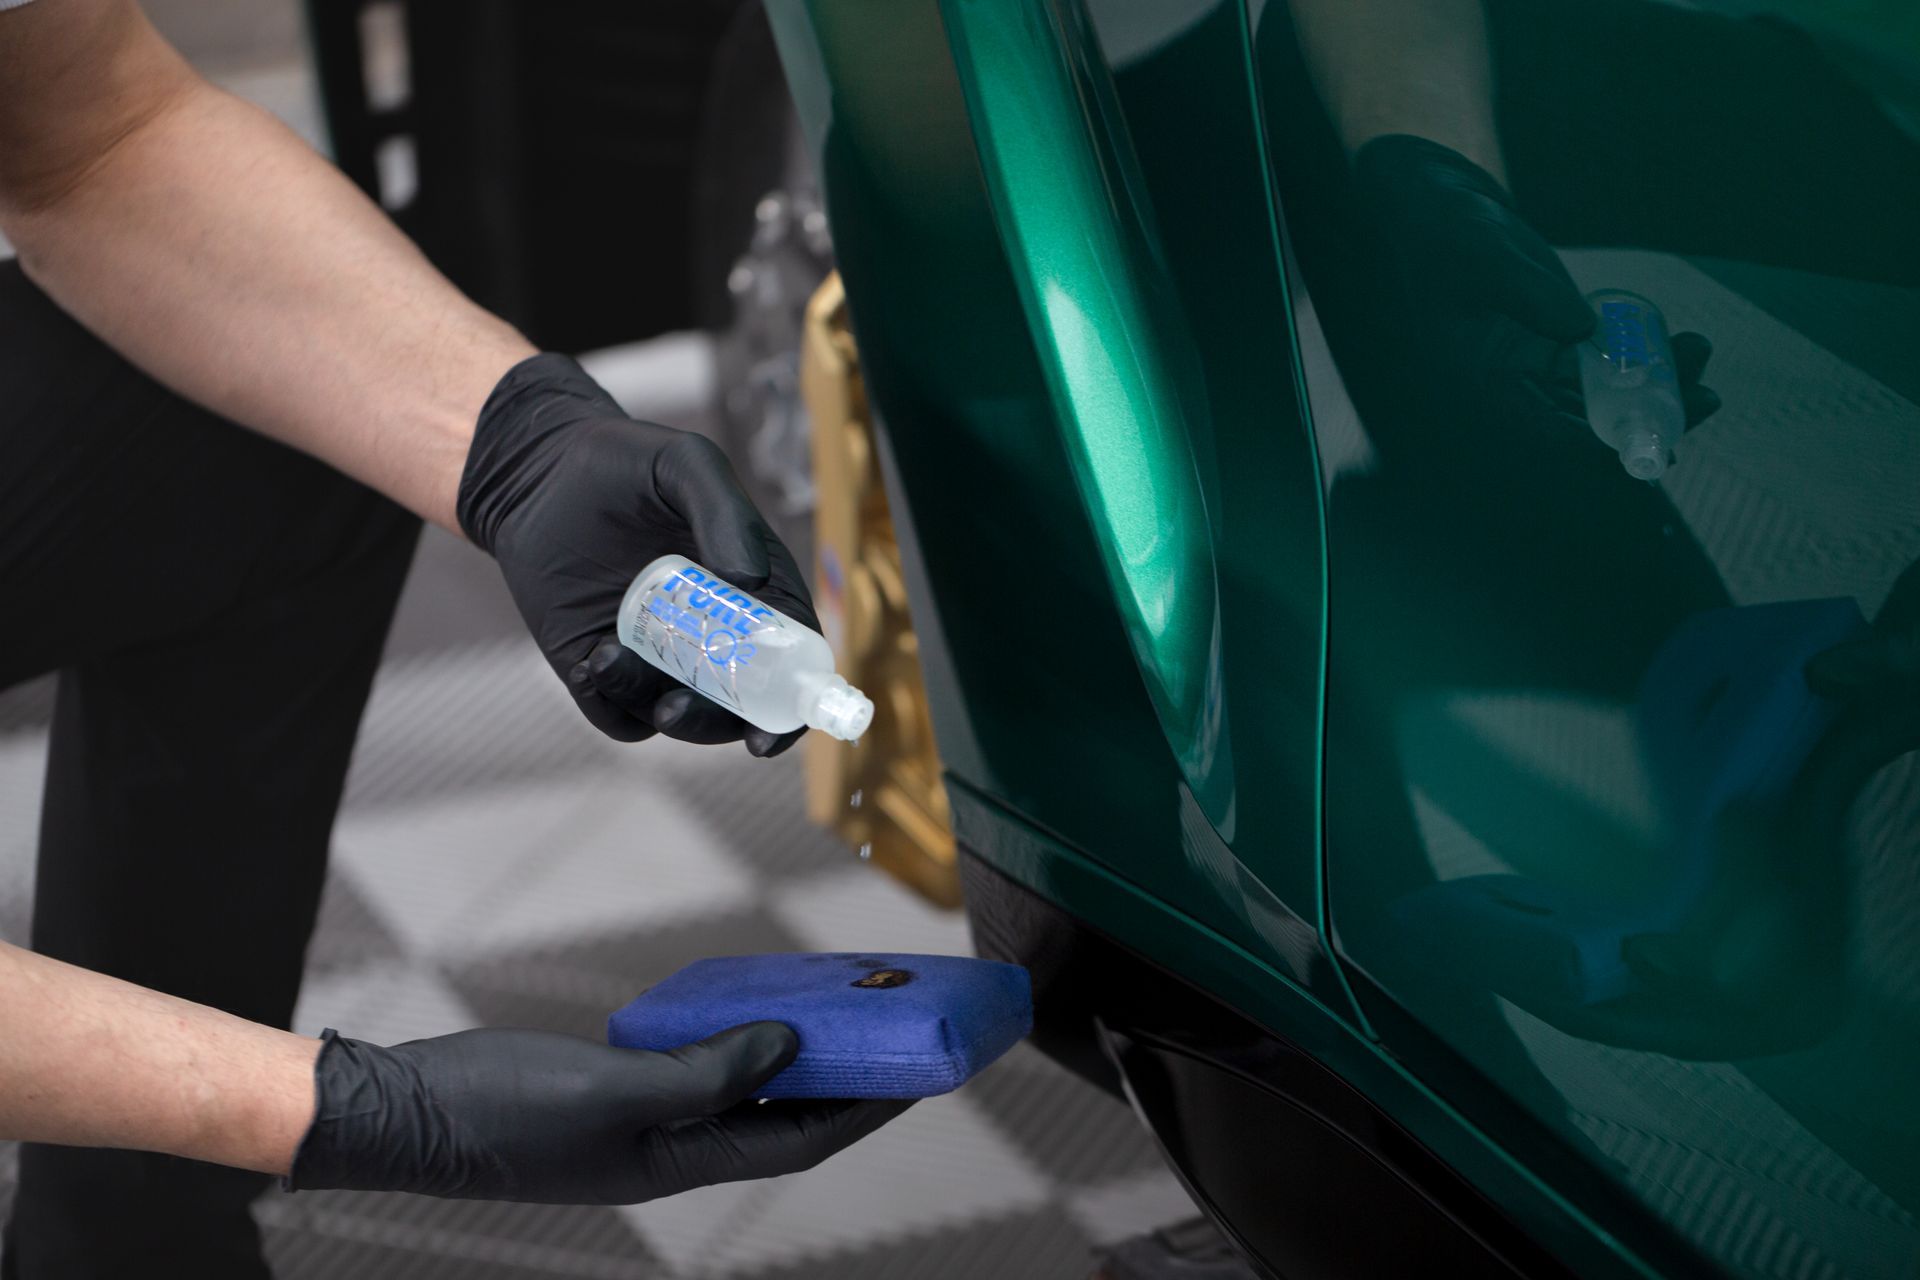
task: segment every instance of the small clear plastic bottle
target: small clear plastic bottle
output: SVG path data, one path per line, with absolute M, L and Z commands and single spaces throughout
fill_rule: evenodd
M 835 672 L 832 651 L 821 635 L 679 555 L 657 558 L 637 575 L 622 601 L 616 621 L 619 641 L 662 671 L 763 730 L 782 734 L 806 725 L 843 740 L 856 741 L 872 721 L 874 704 Z
M 1644 297 L 1624 290 L 1603 290 L 1587 296 L 1599 318 L 1593 338 L 1579 345 L 1581 376 L 1588 420 L 1595 434 L 1618 453 L 1623 466 L 1633 477 L 1650 482 L 1660 478 L 1669 464 L 1670 452 L 1685 428 L 1685 413 L 1664 318 L 1658 308 Z

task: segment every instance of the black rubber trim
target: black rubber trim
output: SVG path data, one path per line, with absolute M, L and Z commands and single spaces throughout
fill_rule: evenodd
M 1103 1027 L 1102 1033 L 1131 1101 L 1194 1199 L 1266 1276 L 1288 1279 L 1416 1274 L 1564 1278 L 1573 1272 L 1518 1229 L 1500 1210 L 1337 1076 L 1292 1047 L 1272 1037 L 1222 1048 Z
M 1252 1261 L 1282 1278 L 1382 1275 L 1383 1256 L 1370 1246 L 1384 1232 L 1418 1242 L 1425 1252 L 1416 1273 L 1564 1277 L 1572 1273 L 1491 1201 L 1343 1079 L 1288 1042 L 1057 907 L 962 847 L 961 868 L 969 915 L 980 954 L 1027 965 L 1034 977 L 1037 1045 L 1069 1068 L 1112 1089 L 1119 1081 L 1197 1201 Z M 1292 1204 L 1277 1186 L 1305 1172 Z M 1334 1213 L 1321 1191 L 1336 1189 L 1348 1212 Z M 1399 1223 L 1380 1218 L 1388 1204 L 1398 1206 Z

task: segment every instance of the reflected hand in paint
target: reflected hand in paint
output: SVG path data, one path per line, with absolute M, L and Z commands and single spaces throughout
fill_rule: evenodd
M 1768 1008 L 1776 1019 L 1796 1014 L 1825 1023 L 1839 1017 L 1846 1007 L 1845 965 L 1848 905 L 1852 898 L 1845 858 L 1847 830 L 1855 806 L 1874 773 L 1920 746 L 1920 563 L 1903 571 L 1871 628 L 1863 628 L 1814 654 L 1803 666 L 1808 691 L 1831 710 L 1820 740 L 1799 770 L 1783 812 L 1775 816 L 1752 804 L 1728 809 L 1718 836 L 1725 845 L 1767 850 L 1769 857 L 1732 860 L 1765 880 L 1719 884 L 1703 905 L 1703 928 L 1627 940 L 1628 963 L 1651 980 L 1688 985 L 1698 994 Z
M 1848 707 L 1816 688 L 1806 673 L 1875 640 L 1851 599 L 1835 598 L 1716 609 L 1694 614 L 1675 631 L 1651 662 L 1638 694 L 1634 716 L 1640 754 L 1654 786 L 1664 873 L 1640 892 L 1608 902 L 1578 888 L 1512 873 L 1445 881 L 1407 895 L 1390 909 L 1415 945 L 1444 945 L 1457 959 L 1449 980 L 1492 990 L 1571 1035 L 1688 1058 L 1723 1059 L 1802 1047 L 1825 1036 L 1844 1011 L 1848 885 L 1844 841 L 1847 810 L 1871 771 L 1920 741 L 1920 717 L 1897 715 L 1898 734 L 1881 728 L 1889 717 Z M 1902 600 L 1883 613 L 1909 639 L 1912 609 Z
M 1362 206 L 1383 249 L 1385 306 L 1378 322 L 1418 376 L 1408 390 L 1439 401 L 1451 415 L 1484 427 L 1587 428 L 1575 346 L 1590 339 L 1596 318 L 1553 247 L 1522 217 L 1509 193 L 1491 174 L 1450 148 L 1425 138 L 1393 134 L 1368 141 L 1355 156 L 1355 176 Z M 1671 339 L 1689 428 L 1718 410 L 1720 397 L 1700 382 L 1713 347 L 1703 334 L 1682 332 Z

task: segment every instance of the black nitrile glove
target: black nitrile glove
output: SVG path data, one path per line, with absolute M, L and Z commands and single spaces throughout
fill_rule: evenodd
M 393 1190 L 453 1198 L 580 1204 L 633 1204 L 714 1183 L 775 1176 L 807 1169 L 872 1132 L 906 1109 L 903 1102 L 749 1102 L 748 1096 L 791 1061 L 799 1047 L 794 1033 L 781 1023 L 751 1023 L 668 1053 L 616 1049 L 581 1037 L 531 1030 L 474 1030 L 382 1048 L 325 1033 L 316 1067 L 317 1111 L 285 1182 L 288 1190 L 340 1189 Z
M 786 749 L 804 730 L 775 735 L 747 725 L 725 709 L 686 688 L 621 645 L 614 634 L 617 606 L 638 571 L 663 554 L 681 553 L 809 627 L 819 626 L 795 560 L 745 496 L 720 449 L 702 436 L 632 419 L 570 357 L 543 355 L 524 360 L 505 375 L 482 409 L 457 495 L 457 517 L 471 541 L 495 555 L 523 619 L 589 721 L 617 741 L 637 741 L 658 732 L 689 742 L 716 743 L 743 739 L 752 754 L 765 757 Z
M 1452 149 L 1420 137 L 1390 134 L 1367 142 L 1355 156 L 1356 189 L 1391 260 L 1394 302 L 1403 311 L 1391 323 L 1429 386 L 1468 416 L 1485 421 L 1559 423 L 1587 429 L 1575 345 L 1591 335 L 1597 318 L 1553 249 L 1515 210 L 1510 196 L 1490 174 Z M 1689 428 L 1719 409 L 1719 397 L 1699 382 L 1713 347 L 1699 333 L 1680 333 L 1670 339 Z

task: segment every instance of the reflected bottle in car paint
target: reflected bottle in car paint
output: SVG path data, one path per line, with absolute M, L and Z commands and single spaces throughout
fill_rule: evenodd
M 1587 297 L 1599 317 L 1593 337 L 1579 346 L 1581 377 L 1588 419 L 1595 434 L 1617 452 L 1626 471 L 1639 480 L 1658 481 L 1669 465 L 1673 446 L 1685 428 L 1685 413 L 1664 318 L 1652 301 L 1626 290 L 1601 290 Z
M 619 641 L 665 673 L 765 731 L 782 734 L 806 725 L 848 742 L 858 739 L 872 721 L 874 704 L 835 672 L 831 648 L 819 633 L 776 610 L 680 555 L 659 557 L 639 573 L 625 595 L 616 618 Z

